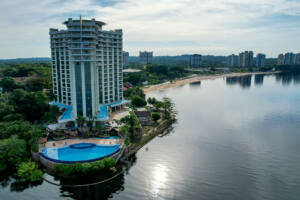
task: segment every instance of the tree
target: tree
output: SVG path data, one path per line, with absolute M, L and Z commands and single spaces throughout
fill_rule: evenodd
M 134 96 L 133 98 L 132 96 L 131 103 L 132 105 L 136 107 L 143 107 L 147 105 L 146 101 L 141 97 L 139 96 Z
M 160 110 L 164 105 L 163 106 L 163 102 L 159 101 L 157 101 L 154 105 L 154 106 L 156 110 Z
M 139 96 L 144 99 L 145 99 L 145 95 L 142 89 L 138 87 L 134 87 L 130 88 L 124 92 L 124 96 L 130 99 L 135 96 Z
M 6 104 L 8 103 L 0 102 L 0 120 L 2 121 L 4 117 L 14 112 L 14 110 L 13 106 Z
M 50 81 L 44 78 L 38 77 L 34 77 L 29 79 L 25 82 L 25 87 L 27 91 L 33 91 L 31 92 L 42 91 L 44 89 L 49 89 L 51 88 L 51 84 Z
M 147 100 L 148 103 L 152 105 L 154 105 L 157 101 L 155 97 L 151 98 L 150 96 Z
M 172 113 L 176 113 L 175 106 L 171 99 L 167 97 L 164 97 L 163 100 L 163 113 L 164 119 L 170 119 Z
M 160 118 L 160 114 L 158 113 L 152 113 L 151 117 L 153 121 L 157 122 Z
M 4 77 L 0 82 L 0 87 L 2 87 L 4 92 L 9 92 L 16 88 L 17 86 L 16 82 L 15 81 L 12 77 Z
M 28 152 L 26 147 L 26 143 L 25 140 L 21 139 L 20 139 L 15 135 L 14 135 L 7 139 L 1 140 L 0 141 L 0 171 L 2 171 L 6 169 L 6 168 L 10 166 L 15 167 L 19 164 L 27 159 Z
M 24 182 L 34 182 L 41 181 L 42 179 L 43 173 L 42 171 L 38 169 L 38 167 L 35 162 L 22 162 L 18 167 L 17 173 L 19 180 L 19 181 Z
M 123 118 L 120 120 L 125 124 L 121 127 L 121 131 L 131 142 L 135 141 L 136 137 L 136 129 L 140 126 L 137 118 L 133 112 L 130 112 L 130 115 Z
M 76 120 L 76 122 L 79 128 L 80 127 L 84 127 L 82 126 L 86 123 L 86 119 L 82 116 L 78 116 Z
M 20 99 L 16 102 L 14 104 L 15 109 L 17 113 L 24 113 L 24 116 L 25 114 L 27 120 L 33 122 L 36 120 L 41 120 L 45 114 L 49 110 L 48 99 L 48 98 L 43 92 L 39 91 L 40 92 L 25 92 L 25 93 L 24 97 Z

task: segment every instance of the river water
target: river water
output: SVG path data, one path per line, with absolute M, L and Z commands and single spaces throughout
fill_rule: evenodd
M 203 81 L 199 84 L 192 84 L 166 90 L 153 92 L 148 95 L 160 99 L 165 96 L 170 97 L 174 102 L 178 111 L 177 122 L 164 136 L 155 138 L 140 150 L 133 159 L 133 164 L 124 174 L 107 183 L 88 187 L 68 188 L 56 186 L 45 182 L 36 186 L 19 187 L 14 184 L 13 179 L 2 181 L 2 187 L 0 191 L 0 199 L 84 199 L 179 199 L 188 200 L 192 199 L 227 200 L 241 199 L 246 200 L 270 199 L 275 200 L 300 200 L 300 74 L 278 74 L 276 75 L 256 75 Z

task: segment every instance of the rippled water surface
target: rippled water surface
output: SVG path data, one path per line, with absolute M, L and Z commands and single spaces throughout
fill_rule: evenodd
M 0 199 L 58 199 L 62 198 L 89 199 L 185 199 L 219 199 L 223 200 L 244 199 L 253 199 L 292 200 L 300 199 L 300 75 L 279 74 L 281 75 L 260 75 L 203 81 L 200 85 L 187 85 L 162 91 L 154 92 L 148 95 L 160 98 L 167 96 L 173 99 L 178 111 L 178 120 L 171 131 L 167 132 L 164 137 L 157 137 L 140 150 L 136 155 L 134 163 L 125 174 L 108 183 L 89 187 L 69 188 L 55 186 L 44 182 L 40 185 L 22 189 L 16 187 L 8 180 L 0 191 Z

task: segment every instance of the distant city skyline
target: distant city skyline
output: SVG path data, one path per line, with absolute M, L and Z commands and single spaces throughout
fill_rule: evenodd
M 124 35 L 124 50 L 129 52 L 133 56 L 138 56 L 140 51 L 155 51 L 155 56 L 191 54 L 214 55 L 226 56 L 244 51 L 248 49 L 266 54 L 268 58 L 276 58 L 280 53 L 291 52 L 300 53 L 300 47 L 300 2 L 295 0 L 257 0 L 247 1 L 225 0 L 163 0 L 159 1 L 141 0 L 88 0 L 84 1 L 76 0 L 64 0 L 60 1 L 46 0 L 41 1 L 35 0 L 16 0 L 12 1 L 4 0 L 0 3 L 1 28 L 0 59 L 35 57 L 48 57 L 50 53 L 49 42 L 49 28 L 61 24 L 59 28 L 63 28 L 61 21 L 69 17 L 78 18 L 81 14 L 84 19 L 91 18 L 107 22 L 106 29 L 122 28 Z

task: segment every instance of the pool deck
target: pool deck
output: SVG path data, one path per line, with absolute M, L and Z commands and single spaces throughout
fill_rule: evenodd
M 108 139 L 110 138 L 105 139 L 91 138 L 81 139 L 77 138 L 79 139 L 67 139 L 56 141 L 49 141 L 40 146 L 39 151 L 40 153 L 43 147 L 44 148 L 54 148 L 66 146 L 73 144 L 84 143 L 92 143 L 100 145 L 108 145 L 121 144 L 123 143 L 123 139 Z

